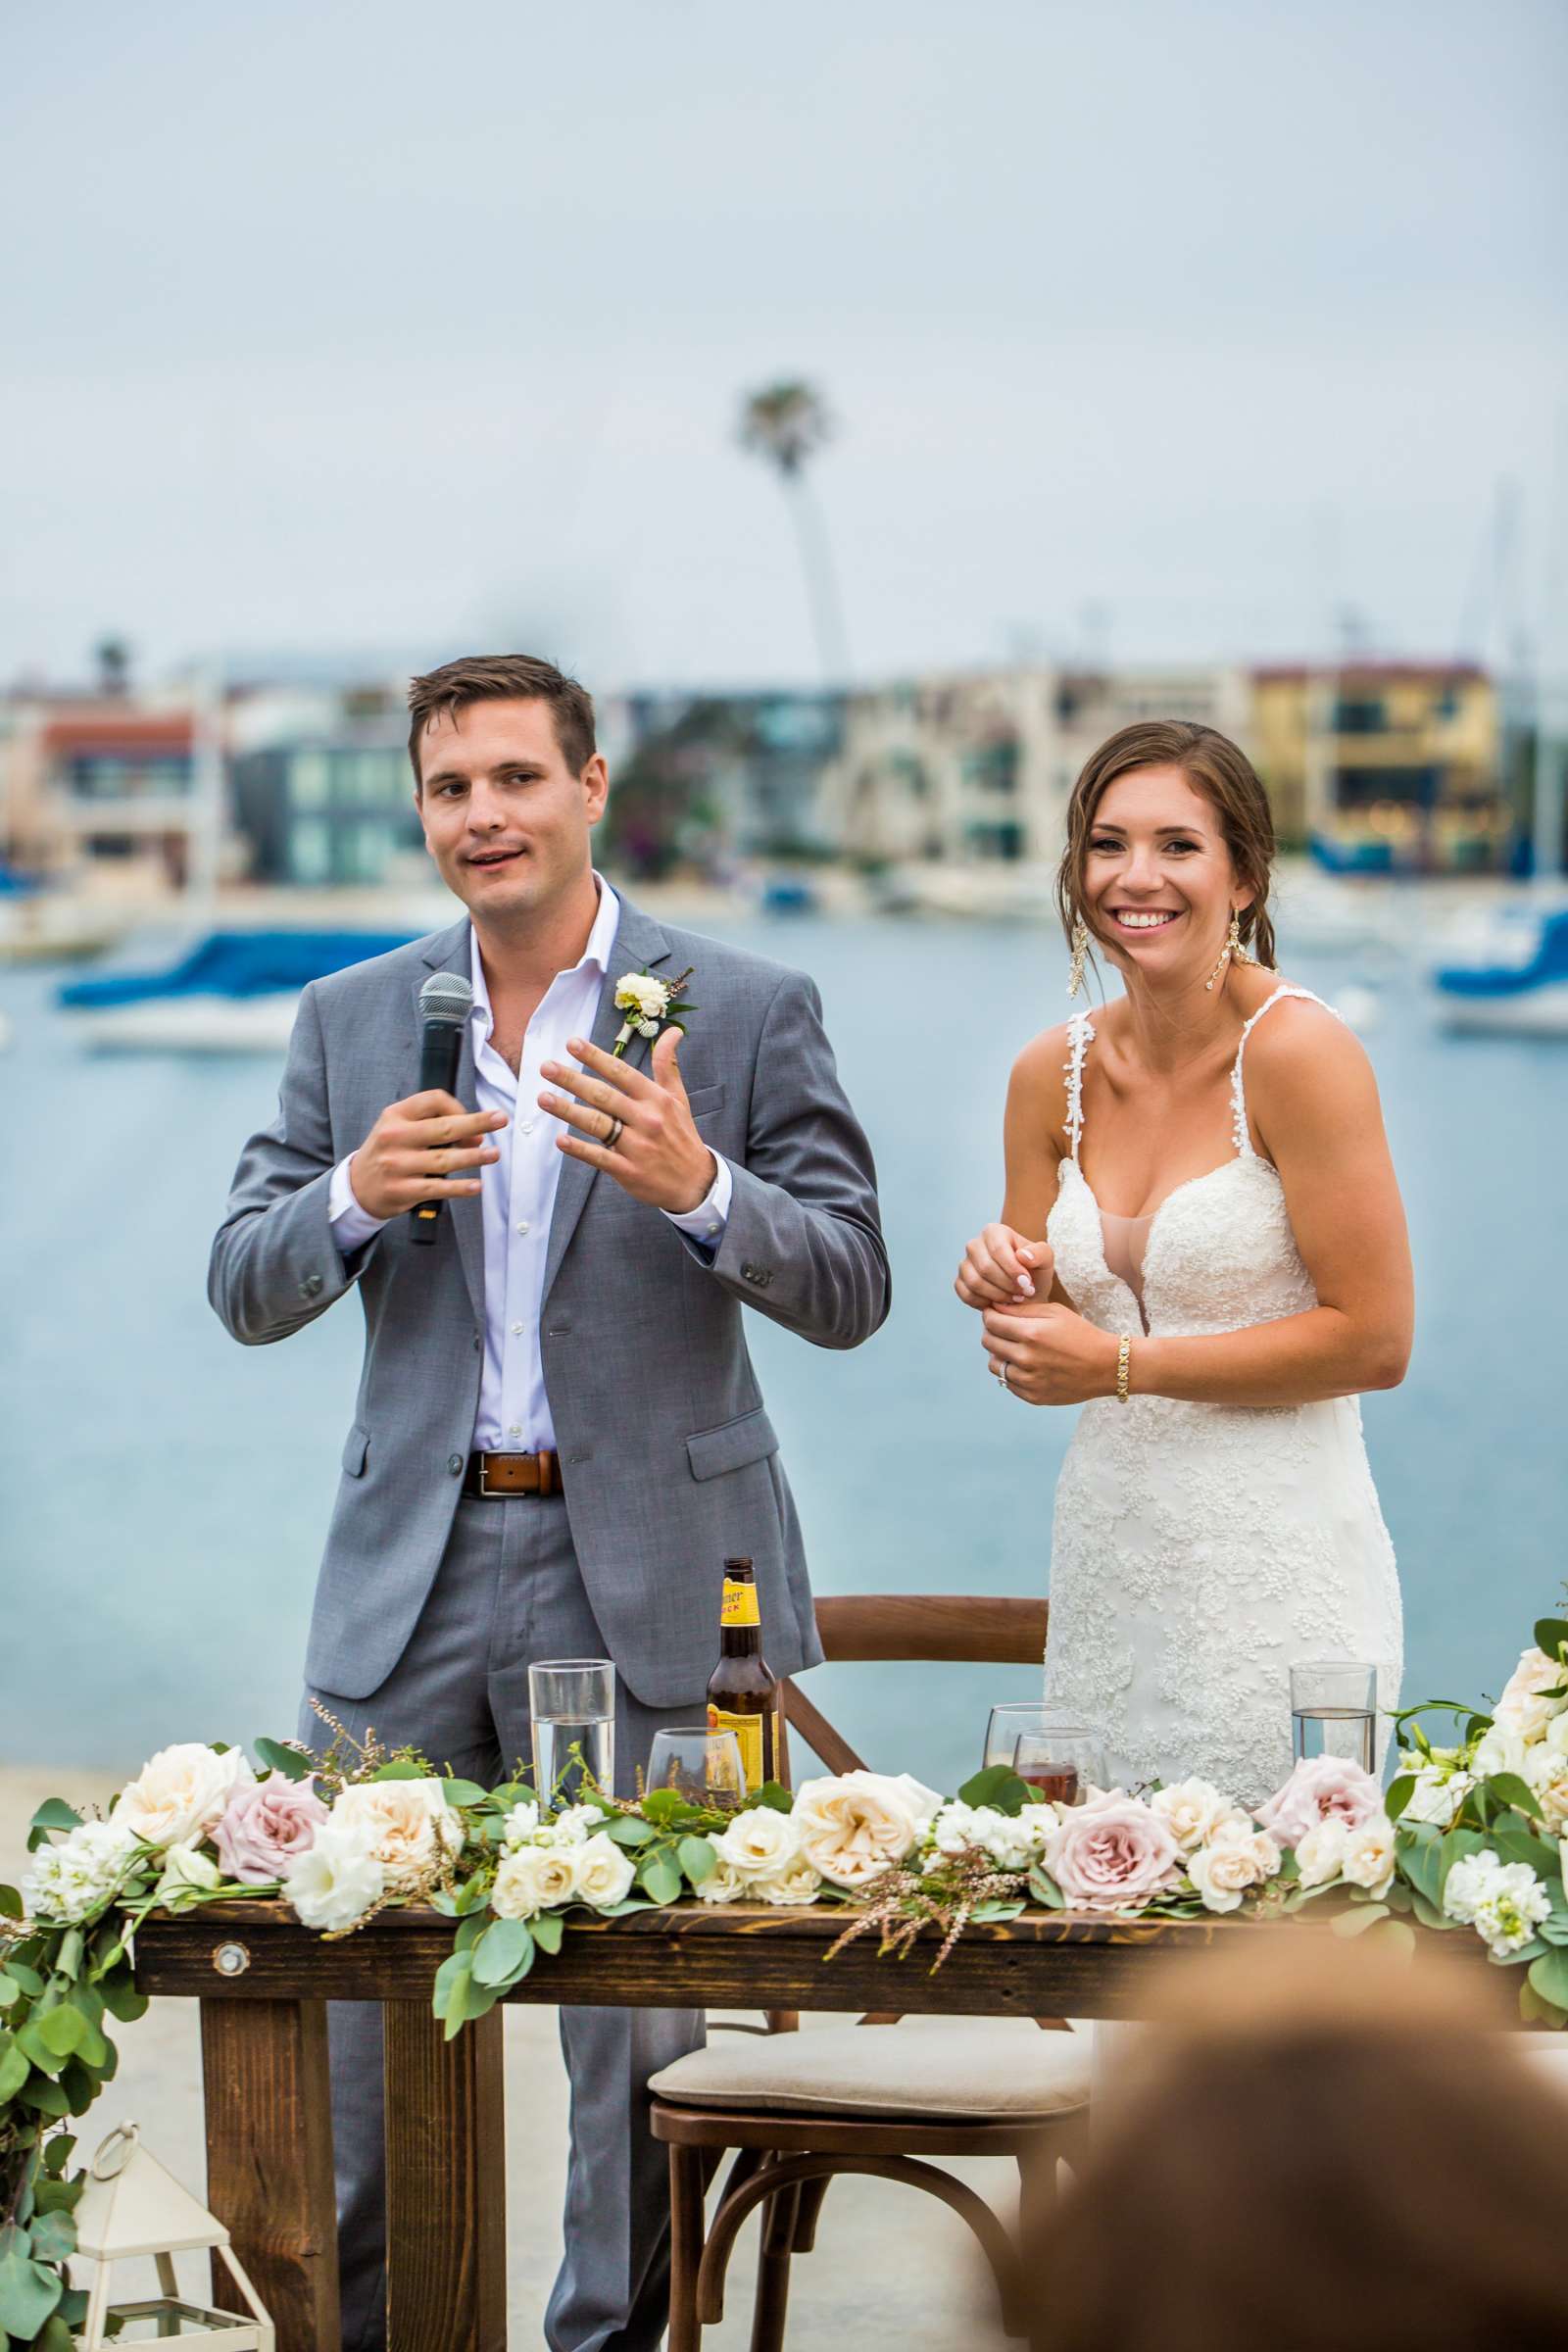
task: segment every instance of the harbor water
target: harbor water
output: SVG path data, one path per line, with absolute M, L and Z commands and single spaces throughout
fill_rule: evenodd
M 0 1061 L 14 1140 L 2 1252 L 5 1345 L 0 1372 L 1 1762 L 129 1765 L 170 1739 L 239 1739 L 292 1729 L 309 1603 L 354 1394 L 363 1324 L 352 1298 L 280 1348 L 239 1348 L 205 1300 L 206 1255 L 241 1141 L 272 1113 L 279 1061 L 271 1056 L 91 1056 L 53 1003 L 58 972 L 0 971 L 0 1008 L 13 1036 Z M 823 1354 L 752 1315 L 752 1346 L 804 1520 L 817 1590 L 1037 1593 L 1047 1587 L 1053 1487 L 1074 1416 L 1010 1403 L 986 1373 L 975 1322 L 951 1290 L 961 1242 L 1001 1206 L 1001 1112 L 1009 1062 L 1028 1035 L 1064 1015 L 1060 943 L 1030 927 L 805 918 L 724 924 L 727 935 L 814 974 L 847 1085 L 875 1146 L 895 1288 L 890 1323 L 855 1354 Z M 1288 974 L 1331 1000 L 1346 989 L 1377 1013 L 1368 1035 L 1412 1228 L 1418 1285 L 1418 1341 L 1405 1384 L 1364 1400 L 1368 1450 L 1401 1566 L 1407 1621 L 1406 1698 L 1494 1693 L 1567 1575 L 1568 1045 L 1441 1036 L 1411 968 L 1390 960 L 1369 976 L 1355 956 L 1290 955 Z M 811 1694 L 869 1762 L 952 1787 L 977 1762 L 989 1705 L 1037 1689 L 1031 1669 L 825 1667 Z

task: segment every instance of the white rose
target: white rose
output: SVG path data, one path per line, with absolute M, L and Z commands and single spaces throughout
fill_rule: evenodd
M 1545 1740 L 1529 1748 L 1526 1765 L 1526 1778 L 1540 1804 L 1544 1819 L 1551 1831 L 1560 1832 L 1568 1822 L 1568 1758 Z
M 498 1917 L 531 1919 L 541 1911 L 562 1906 L 574 1898 L 576 1890 L 576 1849 L 528 1844 L 502 1856 L 491 1895 L 491 1907 Z
M 799 1831 L 803 1855 L 822 1877 L 847 1889 L 861 1886 L 906 1856 L 933 1820 L 941 1802 L 940 1796 L 907 1775 L 893 1777 L 858 1769 L 839 1776 L 825 1776 L 803 1784 L 796 1796 L 793 1817 Z
M 636 1009 L 646 1018 L 663 1014 L 668 1001 L 665 984 L 648 974 L 627 974 L 618 982 L 614 1002 L 620 1009 Z
M 1394 1824 L 1385 1817 L 1373 1816 L 1347 1836 L 1342 1869 L 1345 1879 L 1381 1898 L 1387 1891 L 1393 1880 L 1396 1855 Z
M 37 1849 L 22 1892 L 26 1915 L 42 1922 L 76 1923 L 91 1914 L 118 1892 L 140 1850 L 134 1833 L 114 1821 L 89 1820 L 73 1829 L 61 1841 L 48 1843 Z
M 778 1906 L 804 1907 L 815 1901 L 822 1883 L 819 1874 L 805 1860 L 797 1860 L 784 1873 L 754 1884 L 754 1890 L 764 1902 Z
M 1505 1773 L 1522 1776 L 1525 1768 L 1526 1742 L 1524 1736 L 1508 1724 L 1499 1720 L 1478 1740 L 1472 1761 L 1472 1768 L 1476 1778 L 1490 1778 Z
M 531 1838 L 539 1827 L 540 1809 L 536 1801 L 526 1800 L 512 1807 L 505 1817 L 503 1828 L 503 1843 L 510 1848 L 519 1845 Z
M 537 1833 L 540 1842 L 549 1845 L 579 1845 L 603 1830 L 606 1817 L 596 1804 L 578 1803 L 564 1808 Z
M 1231 1816 L 1220 1827 L 1212 1839 L 1187 1862 L 1188 1873 L 1206 1909 L 1224 1914 L 1239 1907 L 1245 1892 L 1275 1876 L 1282 1858 L 1278 1845 L 1266 1833 L 1242 1826 L 1246 1816 Z
M 746 1883 L 741 1873 L 723 1851 L 722 1834 L 709 1833 L 708 1841 L 716 1856 L 716 1867 L 695 1889 L 698 1899 L 707 1903 L 723 1904 L 738 1900 L 746 1891 Z
M 162 1875 L 156 1890 L 156 1898 L 172 1911 L 186 1908 L 197 1894 L 211 1891 L 221 1884 L 221 1873 L 218 1863 L 191 1844 L 175 1842 L 164 1854 Z
M 368 1852 L 384 1867 L 389 1888 L 398 1893 L 417 1892 L 435 1876 L 443 1859 L 460 1853 L 463 1841 L 462 1816 L 447 1801 L 441 1780 L 431 1777 L 356 1783 L 343 1790 L 333 1806 L 331 1820 L 345 1831 L 360 1834 Z
M 336 1807 L 327 1823 L 318 1828 L 314 1845 L 292 1862 L 283 1880 L 283 1893 L 303 1925 L 319 1933 L 339 1933 L 357 1925 L 386 1891 L 386 1872 L 370 1851 L 365 1831 L 339 1823 Z
M 1295 1850 L 1300 1885 L 1304 1887 L 1327 1884 L 1339 1876 L 1344 1866 L 1348 1840 L 1347 1826 L 1342 1817 L 1330 1816 L 1321 1820 L 1301 1838 Z
M 1494 1722 L 1518 1733 L 1526 1742 L 1542 1739 L 1550 1723 L 1565 1709 L 1563 1699 L 1546 1697 L 1544 1693 L 1561 1688 L 1567 1678 L 1563 1666 L 1534 1645 L 1524 1651 L 1494 1709 Z
M 215 1829 L 236 1788 L 255 1780 L 243 1751 L 234 1747 L 221 1753 L 200 1742 L 175 1744 L 158 1751 L 121 1792 L 112 1809 L 111 1819 L 156 1847 L 199 1841 Z
M 1568 1756 L 1568 1711 L 1553 1716 L 1545 1735 L 1547 1743 L 1554 1751 Z
M 1234 1804 L 1206 1780 L 1195 1777 L 1163 1787 L 1152 1794 L 1148 1803 L 1185 1853 L 1195 1851 L 1235 1809 Z
M 601 1910 L 612 1907 L 625 1899 L 636 1878 L 633 1860 L 604 1832 L 591 1836 L 571 1852 L 575 1891 L 578 1898 Z
M 741 1810 L 717 1838 L 716 1850 L 724 1860 L 730 1861 L 751 1886 L 760 1887 L 762 1882 L 782 1875 L 798 1862 L 802 1837 L 792 1816 L 763 1805 Z

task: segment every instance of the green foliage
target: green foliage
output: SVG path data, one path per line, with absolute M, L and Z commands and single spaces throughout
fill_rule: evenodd
M 689 1883 L 696 1888 L 712 1876 L 718 1865 L 718 1857 L 707 1838 L 688 1836 L 680 1838 L 676 1849 L 679 1865 Z
M 682 1872 L 664 1844 L 661 1844 L 653 1849 L 645 1849 L 637 1865 L 637 1879 L 647 1894 L 656 1904 L 662 1905 L 676 1901 L 682 1890 Z
M 534 1953 L 534 1938 L 528 1923 L 520 1919 L 498 1918 L 491 1921 L 474 1946 L 472 1954 L 472 1973 L 478 1984 L 499 1988 L 519 1981 L 532 1965 Z
M 28 1853 L 36 1850 L 47 1838 L 52 1830 L 68 1831 L 81 1825 L 81 1816 L 75 1809 L 60 1798 L 48 1798 L 39 1806 L 32 1818 L 26 1844 Z
M 957 1791 L 958 1800 L 972 1808 L 988 1807 L 1015 1819 L 1027 1803 L 1038 1801 L 1038 1792 L 1006 1765 L 995 1765 L 983 1769 L 968 1780 Z
M 1568 1643 L 1568 1620 L 1556 1618 L 1544 1618 L 1536 1624 L 1534 1631 L 1535 1644 L 1549 1658 L 1559 1658 L 1563 1653 L 1564 1645 Z
M 793 1811 L 793 1798 L 789 1789 L 776 1781 L 767 1781 L 749 1793 L 742 1803 L 741 1810 L 764 1808 L 786 1813 Z
M 310 1776 L 314 1768 L 313 1759 L 278 1741 L 259 1737 L 253 1743 L 256 1758 L 262 1765 L 291 1781 L 302 1781 Z

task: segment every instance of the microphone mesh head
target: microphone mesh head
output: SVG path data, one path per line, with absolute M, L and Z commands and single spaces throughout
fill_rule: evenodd
M 423 1020 L 462 1026 L 471 1010 L 473 993 L 470 978 L 458 972 L 442 971 L 432 974 L 421 987 L 418 1009 Z

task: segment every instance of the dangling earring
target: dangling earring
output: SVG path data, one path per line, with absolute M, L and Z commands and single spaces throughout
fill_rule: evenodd
M 1071 943 L 1072 951 L 1067 992 L 1069 999 L 1076 997 L 1083 986 L 1084 968 L 1089 943 L 1089 933 L 1084 919 L 1080 916 L 1075 921 Z
M 1251 961 L 1241 942 L 1238 912 L 1233 909 L 1229 930 L 1219 959 L 1204 984 L 1205 990 L 1212 991 L 1224 972 L 1227 964 L 1234 958 L 1239 963 Z

